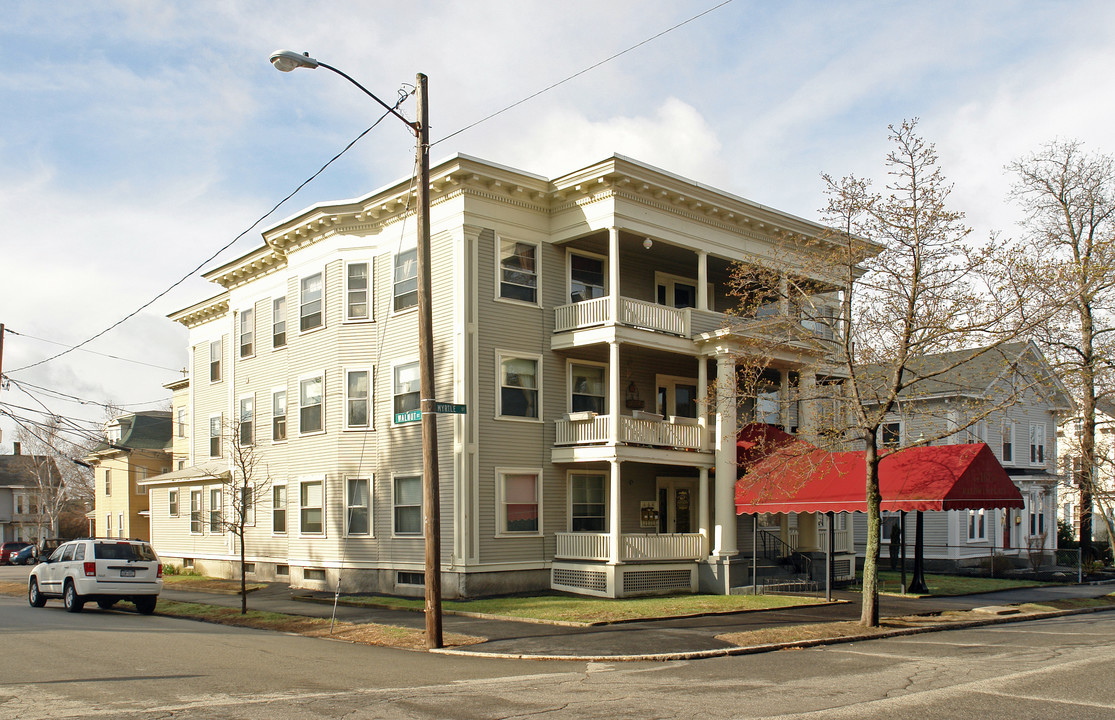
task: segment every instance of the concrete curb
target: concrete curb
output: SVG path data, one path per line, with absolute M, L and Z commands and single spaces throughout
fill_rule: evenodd
M 1018 615 L 999 616 L 985 619 L 913 628 L 896 629 L 868 636 L 848 636 L 743 647 L 735 646 L 720 649 L 685 652 L 632 655 L 544 655 L 517 653 L 487 653 L 454 648 L 431 649 L 427 652 L 440 654 L 481 658 L 591 662 L 658 662 L 707 659 L 711 658 L 755 654 L 791 649 L 800 649 L 938 632 L 1094 613 L 1115 611 L 1115 606 L 1107 607 L 1083 608 Z

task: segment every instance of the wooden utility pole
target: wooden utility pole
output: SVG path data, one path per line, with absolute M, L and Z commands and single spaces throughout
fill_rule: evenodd
M 431 240 L 430 233 L 429 192 L 430 181 L 427 76 L 419 72 L 416 78 L 418 120 L 416 124 L 418 177 L 417 200 L 417 224 L 418 246 L 417 256 L 421 409 L 425 559 L 424 573 L 426 645 L 428 649 L 441 648 L 443 644 L 440 569 L 440 499 L 438 459 L 437 423 L 432 326 Z

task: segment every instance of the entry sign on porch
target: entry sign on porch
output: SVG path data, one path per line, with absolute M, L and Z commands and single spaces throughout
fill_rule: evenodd
M 457 404 L 437 402 L 435 405 L 436 413 L 441 414 L 466 414 L 467 410 L 465 404 Z M 400 424 L 414 422 L 421 419 L 421 410 L 412 410 L 394 414 L 394 424 Z

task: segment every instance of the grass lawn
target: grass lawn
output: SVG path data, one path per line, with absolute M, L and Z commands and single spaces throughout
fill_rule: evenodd
M 753 596 L 747 595 L 678 595 L 674 596 L 620 599 L 609 599 L 553 595 L 519 596 L 443 602 L 443 610 L 552 621 L 587 623 L 600 623 L 713 613 L 722 613 L 816 604 L 825 601 L 815 597 L 764 595 Z M 379 596 L 342 596 L 347 604 L 418 610 L 424 609 L 424 600 Z
M 925 574 L 925 581 L 930 593 L 922 595 L 906 594 L 915 597 L 944 596 L 954 596 L 1028 587 L 1035 587 L 1052 584 L 1039 581 L 935 574 Z M 901 593 L 901 573 L 896 571 L 879 571 L 880 592 L 897 595 Z M 907 572 L 906 579 L 908 584 L 912 579 L 912 572 Z
M 240 594 L 240 579 L 223 579 L 197 575 L 164 575 L 164 585 L 175 589 L 187 591 L 192 590 L 207 592 L 215 592 Z M 266 584 L 248 582 L 245 587 L 249 592 L 263 588 Z

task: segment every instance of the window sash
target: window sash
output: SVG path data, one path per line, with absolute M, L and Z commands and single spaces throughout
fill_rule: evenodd
M 500 367 L 500 414 L 506 416 L 533 418 L 538 418 L 538 363 L 537 359 L 515 358 L 501 358 Z
M 570 257 L 570 285 L 571 299 L 576 302 L 605 296 L 605 273 L 603 260 L 573 253 Z
M 222 340 L 219 339 L 210 343 L 210 382 L 220 382 L 222 378 L 222 369 L 221 364 L 223 353 Z
M 320 375 L 300 381 L 300 399 L 299 433 L 304 434 L 323 431 L 323 401 L 324 387 L 323 376 Z
M 606 514 L 605 475 L 594 475 L 578 474 L 571 477 L 571 491 L 570 495 L 571 503 L 571 531 L 576 532 L 606 532 Z
M 286 522 L 286 485 L 274 485 L 272 488 L 272 533 L 287 533 Z
M 194 534 L 198 534 L 202 533 L 202 491 L 193 489 L 190 493 L 190 532 Z
M 210 496 L 209 521 L 209 529 L 211 533 L 220 533 L 222 530 L 222 492 L 220 489 L 210 489 Z
M 572 412 L 591 411 L 603 415 L 606 411 L 606 382 L 605 377 L 607 368 L 600 366 L 575 365 L 571 366 L 571 408 Z
M 278 391 L 273 393 L 272 398 L 272 442 L 285 441 L 287 438 L 286 415 L 286 391 Z
M 171 517 L 177 517 L 179 514 L 179 495 L 177 490 L 170 490 L 168 493 L 168 515 Z
M 369 281 L 369 264 L 365 262 L 348 264 L 346 274 L 346 320 L 360 320 L 369 319 Z
M 323 274 L 319 272 L 301 279 L 300 284 L 301 291 L 300 300 L 300 331 L 304 332 L 323 326 Z
M 322 533 L 324 529 L 323 520 L 323 481 L 308 481 L 300 484 L 300 532 L 305 533 Z
M 417 263 L 417 248 L 398 253 L 395 257 L 394 266 L 393 307 L 395 311 L 400 311 L 417 305 L 418 286 Z
M 539 529 L 539 477 L 537 473 L 507 473 L 501 475 L 501 491 L 502 495 L 500 517 L 503 533 L 537 533 Z
M 286 325 L 285 296 L 273 299 L 272 314 L 272 334 L 273 348 L 281 347 L 286 345 Z
M 210 418 L 209 437 L 209 451 L 210 457 L 221 457 L 222 429 L 222 417 L 216 416 Z
M 353 370 L 346 373 L 346 426 L 350 428 L 368 427 L 370 423 L 369 407 L 370 403 L 370 372 L 366 370 Z
M 396 414 L 420 409 L 420 370 L 418 361 L 401 365 L 397 365 L 393 368 L 394 382 L 393 408 Z
M 240 357 L 251 357 L 254 353 L 254 345 L 253 341 L 254 333 L 254 309 L 246 309 L 241 311 L 240 316 Z
M 370 530 L 369 520 L 370 516 L 369 508 L 370 504 L 369 483 L 368 478 L 350 478 L 347 482 L 347 491 L 346 522 L 348 535 L 370 535 Z
M 245 447 L 253 445 L 254 439 L 254 397 L 248 397 L 240 399 L 240 416 L 238 426 L 240 446 Z
M 394 495 L 393 499 L 394 531 L 395 535 L 411 535 L 416 536 L 422 534 L 422 488 L 420 476 L 394 478 Z
M 537 302 L 537 291 L 538 279 L 536 265 L 537 245 L 502 239 L 500 243 L 500 297 L 533 303 Z

